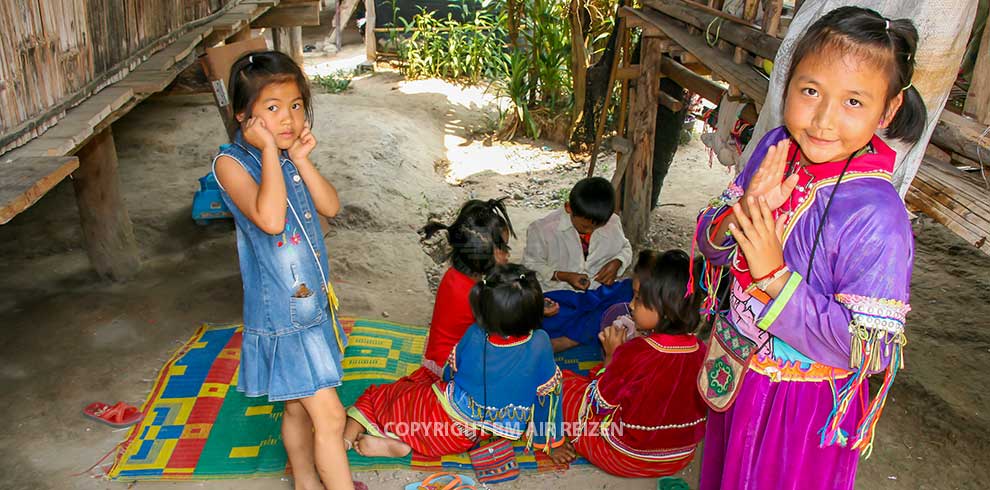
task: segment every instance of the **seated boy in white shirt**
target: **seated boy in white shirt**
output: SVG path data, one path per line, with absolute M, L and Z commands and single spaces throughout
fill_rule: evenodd
M 617 303 L 631 301 L 632 294 L 631 281 L 618 281 L 632 259 L 632 249 L 623 232 L 620 218 L 612 212 L 615 206 L 615 193 L 609 181 L 600 177 L 582 179 L 574 185 L 565 206 L 532 223 L 528 228 L 523 264 L 536 272 L 548 301 L 547 315 L 542 326 L 550 336 L 556 352 L 582 344 L 597 343 L 601 316 L 607 308 Z

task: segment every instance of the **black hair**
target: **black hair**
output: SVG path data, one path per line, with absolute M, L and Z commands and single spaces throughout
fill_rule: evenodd
M 681 250 L 671 250 L 661 253 L 650 250 L 642 250 L 639 255 L 634 270 L 634 277 L 639 281 L 638 300 L 644 306 L 659 313 L 660 321 L 656 329 L 656 333 L 677 334 L 693 333 L 701 320 L 699 308 L 702 295 L 695 294 L 696 284 L 691 284 L 691 292 L 686 291 L 691 277 L 701 277 L 700 269 L 703 265 L 700 259 L 691 260 L 688 254 Z M 690 277 L 692 267 L 698 272 Z
M 541 326 L 544 308 L 543 291 L 535 273 L 522 265 L 514 264 L 497 265 L 480 281 L 470 290 L 469 301 L 477 324 L 489 333 L 504 336 L 514 336 L 525 335 Z
M 276 51 L 246 53 L 232 65 L 229 80 L 229 97 L 236 128 L 240 126 L 240 122 L 236 119 L 238 114 L 244 113 L 248 119 L 252 116 L 251 109 L 262 89 L 268 85 L 275 83 L 295 82 L 302 97 L 307 123 L 313 124 L 313 113 L 311 103 L 311 91 L 306 77 L 301 68 L 286 54 Z
M 787 79 L 788 87 L 796 68 L 805 56 L 829 50 L 839 53 L 853 53 L 868 60 L 884 70 L 888 85 L 886 100 L 887 104 L 903 91 L 903 103 L 886 130 L 886 137 L 899 140 L 913 144 L 920 139 L 926 124 L 927 110 L 920 94 L 912 84 L 915 64 L 915 56 L 919 35 L 914 25 L 910 19 L 886 19 L 874 10 L 858 7 L 846 6 L 832 10 L 813 23 L 795 46 Z
M 582 179 L 575 184 L 569 193 L 569 202 L 572 216 L 589 219 L 594 225 L 599 226 L 603 225 L 609 221 L 615 208 L 615 192 L 610 182 L 602 177 L 592 177 Z
M 469 200 L 461 208 L 454 222 L 449 225 L 430 220 L 420 231 L 427 240 L 441 230 L 446 230 L 451 248 L 450 259 L 454 268 L 464 274 L 478 276 L 486 274 L 495 266 L 494 251 L 499 250 L 508 252 L 510 248 L 505 235 L 516 237 L 502 199 L 478 200 Z

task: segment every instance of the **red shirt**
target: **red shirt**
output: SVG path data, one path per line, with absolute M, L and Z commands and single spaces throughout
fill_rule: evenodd
M 454 347 L 461 339 L 469 326 L 474 323 L 474 317 L 469 304 L 469 294 L 476 281 L 470 277 L 453 268 L 449 268 L 443 277 L 439 285 L 425 350 L 423 364 L 436 373 L 442 368 Z
M 599 409 L 613 410 L 613 428 L 622 423 L 624 431 L 620 433 L 614 431 L 606 437 L 612 445 L 631 454 L 657 448 L 679 448 L 691 446 L 703 439 L 708 408 L 701 398 L 696 387 L 696 380 L 705 358 L 706 347 L 693 335 L 654 334 L 647 337 L 639 337 L 622 344 L 614 353 L 612 362 L 598 377 L 596 400 Z
M 589 252 L 591 236 L 591 232 L 587 234 L 579 234 L 579 238 L 585 258 L 587 258 Z

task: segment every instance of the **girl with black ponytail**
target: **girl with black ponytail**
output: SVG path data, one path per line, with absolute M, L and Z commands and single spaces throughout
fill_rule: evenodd
M 703 490 L 752 488 L 853 489 L 859 454 L 869 457 L 874 441 L 874 431 L 896 373 L 903 365 L 904 327 L 913 258 L 913 236 L 907 212 L 891 181 L 895 154 L 875 133 L 913 143 L 921 136 L 926 118 L 925 106 L 912 82 L 918 34 L 910 19 L 888 20 L 873 10 L 844 6 L 825 15 L 811 26 L 795 47 L 784 100 L 784 125 L 766 134 L 740 176 L 700 214 L 695 242 L 708 261 L 705 278 L 723 278 L 716 268 L 729 267 L 732 293 L 716 314 L 707 360 L 699 379 L 699 390 L 710 406 L 700 486 Z M 884 372 L 877 396 L 871 401 L 867 375 Z M 702 311 L 716 311 L 711 298 Z M 718 291 L 718 284 L 707 284 L 706 291 Z
M 468 299 L 471 288 L 498 264 L 506 264 L 509 259 L 509 238 L 516 236 L 502 199 L 470 200 L 463 205 L 453 223 L 446 225 L 432 220 L 420 231 L 427 240 L 440 231 L 446 231 L 450 247 L 449 258 L 451 266 L 445 273 L 439 285 L 423 360 L 424 369 L 417 371 L 413 376 L 439 377 L 442 367 L 454 346 L 461 338 L 467 329 L 475 320 Z

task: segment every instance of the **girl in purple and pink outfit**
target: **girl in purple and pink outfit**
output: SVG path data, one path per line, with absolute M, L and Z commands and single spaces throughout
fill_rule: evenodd
M 700 214 L 696 242 L 712 267 L 729 266 L 730 295 L 715 321 L 711 343 L 698 386 L 710 407 L 702 464 L 701 489 L 853 489 L 859 454 L 870 455 L 876 425 L 894 377 L 903 363 L 904 327 L 913 258 L 912 230 L 905 207 L 890 181 L 896 154 L 873 133 L 885 129 L 888 137 L 910 142 L 919 140 L 926 118 L 923 102 L 911 84 L 918 33 L 909 20 L 887 20 L 872 10 L 843 6 L 815 22 L 795 47 L 784 104 L 784 126 L 768 133 L 758 145 L 750 162 L 728 190 Z M 871 402 L 867 375 L 882 372 L 885 379 Z M 709 277 L 722 277 L 710 269 Z

